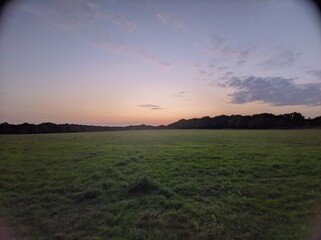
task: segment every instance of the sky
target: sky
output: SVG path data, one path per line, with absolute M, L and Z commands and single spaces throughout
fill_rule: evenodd
M 198 0 L 137 0 L 133 1 L 119 0 L 96 1 L 92 0 L 26 0 L 13 2 L 6 7 L 1 19 L 0 30 L 0 122 L 19 123 L 39 123 L 46 122 L 120 126 L 134 124 L 149 124 L 153 125 L 168 124 L 183 118 L 237 114 L 248 115 L 266 112 L 276 114 L 299 112 L 308 117 L 321 116 L 321 19 L 316 7 L 310 1 L 288 0 Z

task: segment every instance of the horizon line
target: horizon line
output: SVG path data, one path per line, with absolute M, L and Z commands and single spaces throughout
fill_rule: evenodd
M 292 112 L 288 113 L 276 114 L 265 112 L 261 112 L 263 113 L 247 114 L 244 115 L 240 114 L 232 114 L 228 115 L 224 114 L 212 116 L 207 115 L 202 117 L 185 118 L 181 118 L 173 122 L 171 122 L 167 124 L 159 124 L 157 125 L 153 124 L 139 123 L 135 124 L 119 125 L 106 125 L 79 123 L 67 123 L 69 122 L 62 123 L 58 123 L 47 121 L 39 123 L 31 123 L 27 122 L 17 123 L 16 124 L 7 122 L 8 121 L 0 122 L 0 126 L 6 123 L 12 125 L 21 125 L 25 124 L 36 125 L 46 124 L 65 125 L 80 125 L 84 126 L 103 127 L 122 127 L 141 126 L 154 127 L 167 126 L 182 120 L 188 120 L 197 119 L 208 118 L 206 117 L 213 118 L 223 116 L 231 117 L 232 116 L 240 116 L 244 117 L 251 116 L 266 114 L 270 114 L 276 116 L 277 116 L 296 113 L 300 114 L 305 120 L 313 119 L 321 117 L 321 114 L 320 116 L 310 117 L 307 118 L 302 114 L 298 112 Z

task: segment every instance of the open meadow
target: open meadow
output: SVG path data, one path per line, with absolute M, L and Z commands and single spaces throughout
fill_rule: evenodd
M 321 210 L 321 130 L 147 130 L 145 131 L 129 131 L 57 134 L 13 135 L 0 135 L 0 219 L 18 239 L 177 239 L 260 240 L 285 240 L 304 239 Z

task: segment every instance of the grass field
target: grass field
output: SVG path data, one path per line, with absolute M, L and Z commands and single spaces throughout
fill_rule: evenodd
M 151 131 L 136 131 L 60 134 L 16 135 L 0 135 L 0 216 L 2 223 L 6 224 L 18 239 L 214 239 L 221 240 L 242 239 L 265 240 L 282 239 L 303 239 L 321 208 L 321 130 L 180 130 L 155 130 Z

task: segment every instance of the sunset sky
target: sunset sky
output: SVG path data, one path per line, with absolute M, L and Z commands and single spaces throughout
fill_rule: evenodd
M 183 118 L 238 114 L 252 114 L 266 112 L 277 114 L 297 111 L 308 117 L 321 116 L 321 32 L 320 15 L 310 2 L 295 0 L 254 0 L 174 1 L 139 0 L 135 1 L 115 0 L 108 1 L 76 0 L 29 1 L 15 1 L 4 10 L 0 26 L 0 122 L 19 123 L 38 123 L 45 122 L 108 125 L 151 124 L 168 124 Z

